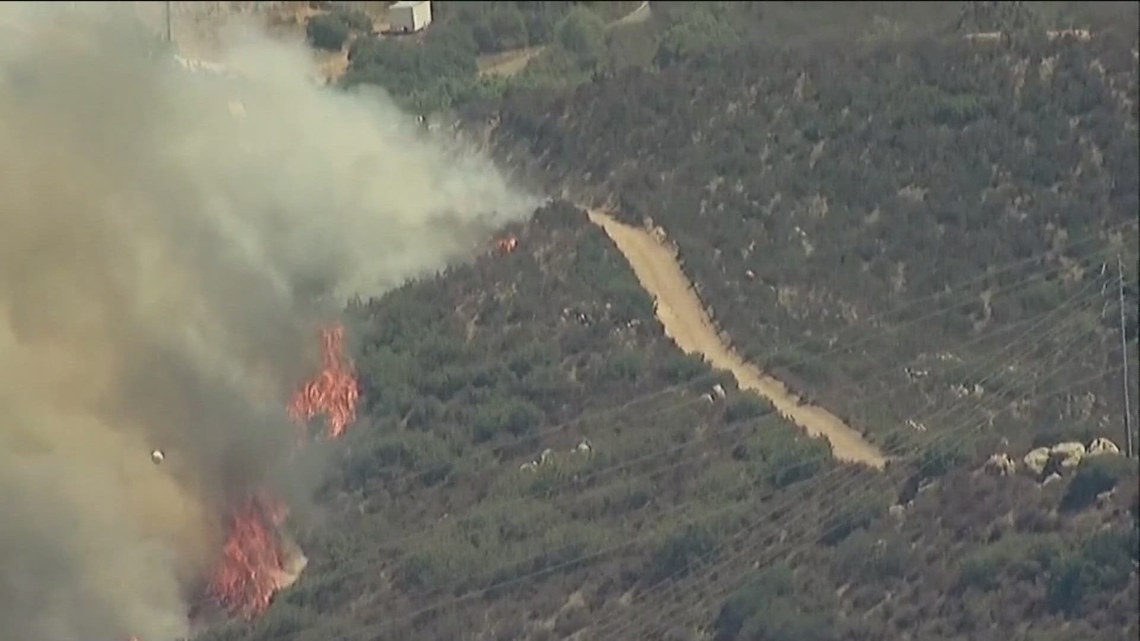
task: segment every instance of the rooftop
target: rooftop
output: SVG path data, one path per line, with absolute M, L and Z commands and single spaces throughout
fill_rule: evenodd
M 391 9 L 410 8 L 426 3 L 429 0 L 401 0 L 396 2 L 390 7 Z

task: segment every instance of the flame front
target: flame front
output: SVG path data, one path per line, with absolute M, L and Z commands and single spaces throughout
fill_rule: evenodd
M 226 522 L 226 539 L 219 562 L 211 574 L 208 587 L 211 596 L 231 613 L 250 619 L 261 615 L 269 605 L 275 593 L 293 580 L 279 529 L 288 515 L 288 506 L 268 492 L 261 491 L 234 507 Z M 324 415 L 326 424 L 326 433 L 329 438 L 340 437 L 355 420 L 359 393 L 353 365 L 344 352 L 345 329 L 340 324 L 321 329 L 322 355 L 322 369 L 312 380 L 300 386 L 289 403 L 289 414 L 298 424 L 301 433 L 307 437 L 307 425 L 313 418 Z
M 210 581 L 209 590 L 225 608 L 248 619 L 261 614 L 269 605 L 274 594 L 288 582 L 287 560 L 281 545 L 277 529 L 283 523 L 288 512 L 285 504 L 261 492 L 234 509 L 227 524 L 229 534 L 222 551 L 223 557 Z
M 344 343 L 345 331 L 343 326 L 337 325 L 321 330 L 322 348 L 322 369 L 319 375 L 301 387 L 294 395 L 289 405 L 289 413 L 303 428 L 316 416 L 325 414 L 328 438 L 338 438 L 355 420 L 359 391 L 352 362 L 345 356 Z

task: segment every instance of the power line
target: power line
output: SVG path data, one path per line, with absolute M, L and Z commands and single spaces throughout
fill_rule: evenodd
M 1007 351 L 1028 341 L 1030 345 L 1030 350 L 1034 349 L 1049 336 L 1048 332 L 1040 335 L 1039 328 L 1053 322 L 1052 318 L 1075 304 L 1100 300 L 1099 281 L 1089 281 L 1083 288 L 1051 310 L 1034 317 L 1006 326 L 994 334 L 1013 329 L 1025 324 L 1030 325 L 1024 331 L 1008 339 L 1004 347 L 988 355 L 987 362 L 992 362 L 1005 357 Z M 609 466 L 593 470 L 566 483 L 560 484 L 551 490 L 580 486 L 606 473 L 628 467 L 637 463 L 686 449 L 704 442 L 704 439 L 695 439 L 684 444 L 663 449 Z M 426 532 L 416 529 L 377 544 L 378 549 L 392 548 L 410 540 L 424 537 Z M 769 414 L 755 422 L 748 421 L 720 431 L 717 435 L 740 431 L 747 432 L 747 428 L 772 419 L 773 415 Z M 818 464 L 831 457 L 829 452 L 824 458 L 813 457 L 788 467 L 787 472 L 796 472 L 805 467 Z M 662 474 L 685 463 L 683 459 L 673 464 L 653 471 L 652 475 Z M 674 411 L 684 405 L 704 402 L 698 401 L 685 401 L 666 407 L 663 411 Z M 992 338 L 992 335 L 984 335 L 961 344 L 964 345 Z M 860 405 L 874 401 L 878 395 L 872 395 L 859 401 Z M 931 399 L 920 412 L 924 412 L 935 404 Z M 980 384 L 988 383 L 988 377 L 975 381 Z M 970 374 L 961 374 L 954 378 L 966 379 Z M 928 422 L 937 416 L 924 416 L 923 420 Z M 583 500 L 589 498 L 587 494 L 576 497 Z M 895 366 L 886 366 L 884 371 L 892 370 Z M 1055 327 L 1062 330 L 1065 325 L 1059 324 Z M 604 491 L 607 486 L 602 486 L 597 490 Z M 554 495 L 548 494 L 545 498 L 549 500 Z M 960 367 L 954 367 L 951 371 L 957 371 Z
M 746 564 L 744 558 L 750 550 L 756 549 L 755 545 L 751 545 L 711 567 L 702 570 L 702 574 L 709 575 L 717 574 L 724 569 L 741 568 L 735 579 L 726 579 L 728 587 L 715 591 L 711 595 L 707 595 L 691 608 L 695 611 L 712 598 L 722 597 L 736 588 L 739 578 L 749 572 L 751 568 L 763 565 L 783 553 L 780 549 L 772 550 L 772 554 L 763 556 L 764 560 Z M 817 525 L 821 525 L 850 505 L 857 503 L 856 496 L 868 494 L 864 489 L 839 494 L 833 502 L 836 511 L 819 519 Z M 1120 368 L 1114 368 L 1108 371 L 1103 371 L 1081 380 L 1049 391 L 1037 396 L 1048 396 L 1081 386 L 1086 383 L 1112 376 Z M 613 641 L 623 641 L 634 637 L 622 634 L 638 618 L 616 627 L 605 626 L 595 631 L 594 639 L 601 639 L 597 632 L 613 629 Z M 672 581 L 678 577 L 676 572 L 650 586 L 649 593 L 667 589 Z M 660 618 L 652 629 L 660 629 L 667 621 L 669 609 L 664 607 L 654 608 Z M 801 537 L 816 540 L 846 525 L 840 522 L 831 528 L 826 529 L 815 537 Z M 735 534 L 733 539 L 749 532 L 763 521 L 758 521 L 750 526 L 745 526 Z M 881 476 L 874 476 L 869 478 L 867 485 L 873 486 L 886 479 Z M 943 436 L 944 440 L 958 436 L 957 430 L 952 430 Z M 984 421 L 978 421 L 968 433 L 984 427 Z M 801 513 L 793 521 L 802 520 L 806 516 Z M 679 584 L 673 582 L 672 589 L 680 589 Z M 781 539 L 789 538 L 795 540 L 800 537 L 781 537 Z M 781 529 L 786 533 L 788 523 Z M 601 620 L 608 621 L 616 614 Z
M 387 619 L 384 625 L 368 630 L 361 630 L 359 634 L 341 637 L 339 641 L 351 641 L 375 637 L 378 631 L 390 631 L 399 623 L 410 622 L 423 615 L 443 608 L 472 600 L 494 591 L 521 584 L 525 581 L 596 560 L 646 541 L 648 537 L 640 536 L 586 555 L 566 561 L 489 586 L 470 591 L 417 609 L 410 613 Z M 837 478 L 837 474 L 852 474 L 851 467 L 838 467 L 833 471 L 806 482 L 799 489 L 804 492 L 808 488 L 823 484 L 827 480 Z M 1105 372 L 1096 375 L 1034 397 L 1043 397 L 1081 386 L 1096 379 L 1105 377 Z M 857 492 L 853 491 L 844 495 L 839 492 L 830 492 L 828 496 L 838 496 L 837 505 L 846 506 Z M 774 513 L 783 510 L 773 510 L 766 513 L 754 521 L 753 527 L 768 520 Z M 943 441 L 960 436 L 954 428 L 944 433 L 939 440 Z M 723 508 L 702 516 L 709 518 L 716 514 L 726 513 L 740 506 L 730 505 L 727 509 Z M 889 480 L 887 476 L 879 474 L 869 474 L 872 483 Z M 984 419 L 974 426 L 975 430 L 985 426 Z M 698 521 L 695 517 L 683 523 L 690 525 Z M 786 495 L 786 492 L 777 491 L 769 496 Z M 920 446 L 914 453 L 926 449 Z
M 492 453 L 497 454 L 563 431 L 570 427 L 588 421 L 595 421 L 667 394 L 693 388 L 702 384 L 710 384 L 726 376 L 727 372 L 717 370 L 691 380 L 662 388 L 632 399 L 618 406 L 594 412 L 584 412 L 570 419 L 492 448 Z M 864 336 L 861 340 L 838 341 L 835 347 L 797 359 L 788 365 L 793 366 L 819 361 L 867 343 L 882 333 L 863 330 Z M 944 290 L 920 297 L 869 317 L 864 323 L 872 326 L 892 315 L 949 295 Z M 970 304 L 969 299 L 937 307 L 913 319 L 909 319 L 891 328 L 891 332 L 929 320 L 957 308 Z M 1062 265 L 1038 271 L 1009 285 L 994 289 L 992 293 L 996 295 L 1009 292 L 1035 283 L 1049 275 L 1064 270 Z M 1036 255 L 1003 266 L 982 276 L 971 278 L 956 287 L 966 287 L 1029 264 L 1044 256 Z M 387 484 L 401 484 L 413 480 L 421 481 L 437 472 L 431 469 L 403 474 L 396 478 L 386 480 Z M 774 356 L 804 347 L 811 341 L 805 340 L 772 351 L 766 356 L 769 360 Z M 404 468 L 402 464 L 382 466 L 372 472 L 376 476 Z M 674 410 L 698 403 L 700 399 L 691 399 L 653 412 Z M 1101 248 L 1084 257 L 1086 261 L 1105 255 L 1109 250 Z M 1088 237 L 1074 244 L 1073 248 L 1090 242 L 1096 238 Z M 647 418 L 645 413 L 632 417 L 638 421 Z M 764 368 L 764 363 L 756 362 L 757 367 Z
M 1042 274 L 1037 274 L 1030 278 L 1026 278 L 1022 283 L 1035 282 L 1038 277 L 1039 278 L 1045 274 L 1049 274 L 1051 270 L 1044 270 Z M 693 383 L 685 383 L 680 386 L 675 386 L 670 389 L 676 389 L 686 387 L 691 387 Z M 659 390 L 658 392 L 653 392 L 653 395 L 646 395 L 646 397 L 651 396 L 659 396 L 663 390 Z M 944 309 L 951 309 L 964 304 L 959 302 L 958 305 L 948 306 Z M 942 311 L 936 311 L 935 314 L 928 315 L 922 318 L 923 319 L 942 313 Z M 944 293 L 940 293 L 933 297 L 922 297 L 925 298 L 932 298 L 941 297 L 941 295 L 945 295 Z M 583 416 L 579 415 L 575 420 L 576 421 L 583 419 L 588 416 Z M 992 277 L 993 273 L 984 276 L 983 278 L 988 277 Z M 917 322 L 921 319 L 915 319 L 911 322 Z M 1007 289 L 1015 289 L 1015 287 L 1007 287 Z M 919 301 L 912 301 L 912 305 L 917 302 Z M 1093 254 L 1095 255 L 1101 252 L 1097 252 Z M 886 316 L 886 314 L 883 314 L 879 316 Z M 645 416 L 641 416 L 643 420 Z M 1026 262 L 1024 261 L 1018 261 L 1021 262 Z M 839 351 L 837 350 L 831 350 L 834 351 Z M 624 405 L 628 406 L 629 404 Z
M 1078 382 L 1062 386 L 1056 390 L 1052 390 L 1040 396 L 1047 396 L 1062 391 L 1083 385 L 1083 383 L 1103 378 L 1107 378 L 1116 373 L 1119 368 L 1114 368 L 1111 370 L 1099 372 Z M 984 422 L 980 421 L 975 428 L 979 429 L 984 426 Z M 1054 356 L 1062 356 L 1062 352 L 1057 352 Z M 871 479 L 873 482 L 879 479 Z M 1061 367 L 1060 365 L 1057 369 L 1058 371 Z M 620 639 L 625 637 L 616 637 Z
M 928 450 L 937 444 L 947 439 L 947 434 L 944 432 L 939 432 L 937 436 L 930 442 L 925 444 L 919 444 L 915 449 L 922 450 Z M 1076 342 L 1080 337 L 1079 332 L 1063 346 L 1053 350 L 1054 356 L 1064 354 L 1067 347 L 1071 344 Z M 1019 360 L 1021 356 L 1016 356 L 1009 358 L 1002 354 L 998 354 L 994 356 L 993 360 L 1003 362 L 1008 362 L 1011 360 Z M 1038 336 L 1034 337 L 1032 330 L 1025 332 L 1024 337 L 1028 342 L 1033 343 L 1043 338 L 1042 336 Z M 965 405 L 964 399 L 960 399 L 950 407 L 943 409 L 946 414 L 958 405 Z M 1034 351 L 1036 345 L 1032 345 L 1021 354 L 1027 356 Z M 1000 368 L 982 381 L 984 382 L 993 376 L 999 375 L 1003 368 Z M 1074 315 L 1075 320 L 1073 324 L 1079 328 L 1081 318 Z M 977 429 L 981 429 L 987 422 L 983 420 L 977 424 Z M 1056 325 L 1050 332 L 1058 332 L 1062 325 Z M 1057 366 L 1053 371 L 1060 371 L 1065 366 L 1062 364 Z M 979 405 L 970 405 L 971 409 L 977 409 Z M 1095 378 L 1104 376 L 1103 372 L 1098 374 Z M 1066 388 L 1070 388 L 1080 384 L 1066 386 Z M 996 397 L 999 401 L 1002 395 Z M 1090 283 L 1091 286 L 1097 283 Z
M 492 591 L 519 584 L 523 581 L 573 567 L 582 563 L 597 560 L 614 552 L 644 541 L 646 537 L 637 537 L 632 540 L 594 553 L 582 556 L 535 571 L 521 575 L 513 579 L 468 592 L 456 597 L 445 599 L 419 609 L 409 615 L 390 619 L 384 628 L 388 629 L 396 623 L 413 619 L 446 606 L 467 601 Z M 806 483 L 820 483 L 846 471 L 850 472 L 849 468 L 837 467 L 837 468 Z M 929 443 L 919 445 L 916 449 L 923 451 L 934 443 L 945 440 L 956 435 L 953 429 L 940 435 Z M 496 569 L 500 571 L 518 566 L 526 567 L 530 562 L 525 561 Z M 1082 385 L 1085 381 L 1061 388 L 1067 389 Z M 987 421 L 983 420 L 978 423 L 979 430 Z M 783 492 L 777 491 L 772 495 L 779 495 Z M 675 506 L 674 511 L 682 507 Z M 1097 376 L 1103 377 L 1103 372 Z M 1057 393 L 1053 391 L 1047 395 Z
M 1004 358 L 1008 350 L 1027 341 L 1031 344 L 1030 350 L 1035 349 L 1048 337 L 1049 333 L 1039 334 L 1038 329 L 1052 322 L 1054 316 L 1076 303 L 1100 300 L 1097 281 L 1091 281 L 1070 298 L 1049 311 L 1004 327 L 998 333 L 1032 322 L 1028 328 L 1017 336 L 1008 339 L 1006 346 L 990 354 L 987 360 L 991 362 Z M 568 488 L 582 485 L 609 472 L 622 469 L 641 462 L 693 447 L 706 441 L 702 438 L 653 452 L 609 466 L 594 470 L 567 483 L 561 484 L 557 487 Z M 409 532 L 395 539 L 378 544 L 381 549 L 391 547 L 412 539 L 423 537 L 425 533 L 421 530 Z M 747 421 L 720 431 L 717 435 L 746 430 L 756 424 L 774 418 L 771 413 L 757 421 Z M 800 463 L 789 466 L 787 472 L 794 472 L 803 467 L 817 464 L 831 457 L 829 453 L 825 458 L 812 457 Z M 683 459 L 673 464 L 656 470 L 651 475 L 662 474 L 687 462 Z M 877 394 L 860 399 L 860 405 L 872 402 L 881 395 Z M 675 406 L 665 407 L 665 411 L 674 411 L 681 405 L 700 401 L 686 401 Z M 962 344 L 977 342 L 983 339 L 992 339 L 993 335 L 986 335 Z M 934 401 L 930 400 L 920 412 L 924 412 L 933 406 Z M 923 421 L 928 422 L 938 416 L 923 416 Z M 976 381 L 981 385 L 990 381 L 987 377 Z M 896 365 L 889 365 L 884 370 L 893 370 Z M 968 378 L 970 374 L 963 374 L 955 378 Z M 1058 324 L 1056 328 L 1064 328 L 1064 324 Z M 549 494 L 545 497 L 549 500 L 553 496 Z
M 1006 363 L 1021 358 L 1017 356 L 1007 357 L 1005 352 L 1011 350 L 1013 346 L 1028 344 L 1025 354 L 1032 352 L 1053 333 L 1058 333 L 1065 328 L 1066 323 L 1059 324 L 1044 334 L 1037 334 L 1036 328 L 1048 323 L 1063 310 L 1075 303 L 1085 300 L 1086 305 L 1075 310 L 1078 312 L 1088 306 L 1086 298 L 1099 299 L 1099 281 L 1090 281 L 1081 290 L 1052 310 L 1043 314 L 1026 330 L 1010 340 L 1005 348 L 988 356 L 986 361 L 991 363 L 998 362 Z M 798 467 L 804 465 L 824 462 L 831 457 L 826 455 L 821 457 L 814 457 L 809 461 L 804 461 L 793 466 Z M 679 512 L 687 505 L 683 503 L 671 507 L 667 513 Z M 530 565 L 531 561 L 523 560 L 506 567 L 522 566 Z M 827 478 L 843 470 L 839 468 L 817 478 Z M 357 572 L 350 572 L 349 576 L 364 574 L 369 570 L 362 568 Z M 1079 326 L 1081 318 L 1074 315 L 1073 324 Z M 967 399 L 959 399 L 954 406 L 966 404 Z M 998 371 L 990 376 L 995 376 L 1005 368 L 999 366 Z M 981 384 L 987 382 L 989 376 L 980 380 Z M 770 495 L 777 496 L 782 492 L 777 490 Z M 425 532 L 414 533 L 419 536 L 426 536 Z M 655 470 L 652 475 L 660 474 L 662 470 Z M 927 444 L 918 444 L 920 448 L 930 446 Z M 488 573 L 486 578 L 490 578 L 494 571 Z M 378 546 L 386 547 L 394 542 Z M 493 589 L 501 586 L 497 585 L 487 589 Z M 905 431 L 904 427 L 896 431 Z M 338 577 L 343 581 L 343 574 Z M 924 419 L 930 420 L 929 416 Z

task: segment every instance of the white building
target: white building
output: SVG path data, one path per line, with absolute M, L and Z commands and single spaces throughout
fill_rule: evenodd
M 427 0 L 401 0 L 390 6 L 388 15 L 389 19 L 390 30 L 395 33 L 414 33 L 427 27 L 432 22 L 431 3 Z

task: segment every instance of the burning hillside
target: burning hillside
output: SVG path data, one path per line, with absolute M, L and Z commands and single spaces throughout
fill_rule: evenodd
M 257 493 L 233 508 L 226 520 L 227 537 L 222 552 L 222 557 L 210 578 L 208 588 L 210 595 L 229 611 L 248 619 L 263 613 L 278 590 L 288 587 L 297 577 L 298 568 L 290 567 L 293 560 L 288 555 L 280 528 L 288 514 L 288 506 L 267 493 Z
M 304 556 L 282 529 L 289 512 L 289 507 L 266 488 L 250 495 L 231 508 L 225 522 L 226 536 L 220 559 L 210 573 L 208 588 L 209 596 L 231 613 L 249 619 L 264 613 L 276 592 L 293 584 L 304 566 Z M 344 326 L 335 325 L 322 330 L 322 368 L 315 378 L 299 387 L 289 405 L 290 414 L 302 429 L 301 447 L 307 440 L 309 422 L 316 417 L 324 417 L 329 438 L 339 438 L 355 419 L 358 390 L 352 364 L 344 352 Z
M 61 13 L 48 4 L 0 4 L 0 22 L 20 21 L 21 29 L 0 41 L 0 362 L 0 514 L 0 640 L 81 641 L 137 636 L 145 641 L 170 641 L 188 634 L 187 610 L 200 599 L 202 583 L 231 613 L 256 616 L 304 562 L 280 527 L 288 513 L 301 514 L 320 475 L 316 448 L 298 448 L 311 423 L 323 423 L 326 438 L 342 434 L 355 416 L 356 390 L 340 327 L 329 327 L 316 342 L 311 331 L 353 293 L 369 297 L 467 255 L 477 235 L 530 212 L 532 201 L 515 193 L 487 161 L 434 146 L 380 95 L 346 95 L 309 83 L 306 53 L 240 34 L 224 64 L 242 69 L 249 82 L 182 72 L 112 8 Z M 247 116 L 235 119 L 224 106 L 239 98 Z

